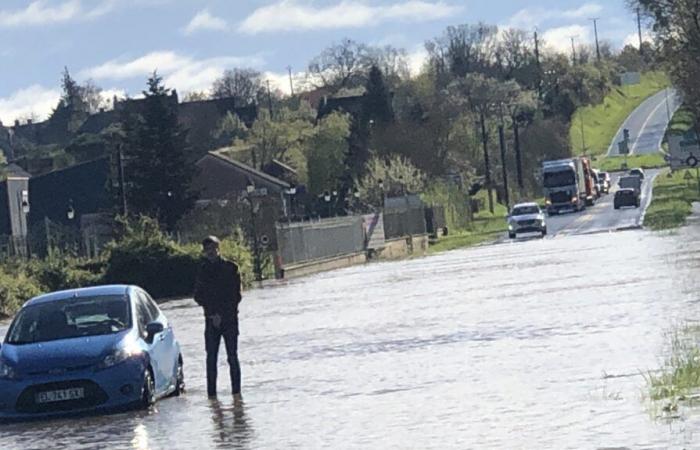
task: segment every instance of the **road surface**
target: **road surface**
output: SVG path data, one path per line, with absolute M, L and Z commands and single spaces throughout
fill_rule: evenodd
M 668 236 L 638 230 L 586 234 L 608 223 L 615 226 L 638 222 L 639 210 L 614 211 L 606 199 L 585 212 L 553 218 L 551 238 L 518 240 L 507 243 L 453 251 L 425 258 L 368 264 L 299 279 L 245 293 L 241 309 L 240 357 L 243 369 L 244 407 L 232 407 L 222 354 L 220 403 L 206 398 L 202 310 L 189 298 L 163 305 L 182 344 L 188 388 L 186 396 L 162 400 L 153 411 L 0 426 L 0 449 L 24 449 L 346 449 L 383 448 L 459 449 L 700 448 L 700 416 L 691 413 L 681 421 L 660 421 L 644 399 L 645 383 L 642 373 L 658 368 L 669 342 L 668 329 L 682 318 L 698 315 L 700 228 L 688 228 Z
M 630 136 L 629 150 L 631 154 L 647 154 L 659 151 L 670 118 L 681 105 L 680 97 L 674 89 L 668 88 L 653 95 L 646 100 L 630 114 L 618 131 L 610 144 L 607 155 L 612 156 L 619 156 L 618 143 L 623 140 L 623 129 L 628 129 Z

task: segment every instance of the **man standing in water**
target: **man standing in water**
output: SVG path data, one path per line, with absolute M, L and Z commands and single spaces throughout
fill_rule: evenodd
M 199 269 L 195 285 L 194 299 L 204 309 L 205 319 L 205 339 L 207 382 L 207 390 L 209 397 L 217 397 L 217 372 L 218 352 L 222 336 L 226 348 L 233 394 L 234 402 L 238 403 L 242 402 L 241 393 L 241 372 L 237 352 L 239 330 L 238 325 L 238 305 L 241 300 L 241 285 L 240 276 L 236 264 L 221 257 L 220 252 L 220 240 L 214 236 L 209 236 L 202 241 L 204 258 Z

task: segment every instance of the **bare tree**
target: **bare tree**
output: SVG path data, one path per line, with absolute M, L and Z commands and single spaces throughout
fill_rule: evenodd
M 223 76 L 215 81 L 212 88 L 212 98 L 235 98 L 238 103 L 244 105 L 249 103 L 256 99 L 259 90 L 263 88 L 262 74 L 258 71 L 248 68 L 235 68 L 224 72 Z
M 308 68 L 311 85 L 317 88 L 326 88 L 334 93 L 344 88 L 353 88 L 364 85 L 365 76 L 372 64 L 372 49 L 366 45 L 346 38 L 339 43 L 328 47 L 312 60 Z

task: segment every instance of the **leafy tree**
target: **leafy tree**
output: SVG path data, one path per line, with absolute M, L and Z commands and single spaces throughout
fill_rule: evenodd
M 417 193 L 422 192 L 426 184 L 427 176 L 409 161 L 401 156 L 396 155 L 386 160 L 381 158 L 373 158 L 368 162 L 366 174 L 355 183 L 363 201 L 373 205 L 380 205 L 382 201 L 382 195 L 395 196 L 407 193 Z
M 235 68 L 224 72 L 223 76 L 216 80 L 212 87 L 212 98 L 234 98 L 237 104 L 241 106 L 246 105 L 255 100 L 263 87 L 262 74 L 254 69 L 246 68 Z
M 141 114 L 129 112 L 123 123 L 125 137 L 124 150 L 128 162 L 126 167 L 127 195 L 130 212 L 144 214 L 155 218 L 171 230 L 180 217 L 192 207 L 195 198 L 189 187 L 195 169 L 186 156 L 186 146 L 185 133 L 178 123 L 176 104 L 170 90 L 163 85 L 162 78 L 154 72 L 148 80 L 148 89 L 143 92 L 145 105 Z
M 261 109 L 258 118 L 248 130 L 242 123 L 236 132 L 241 137 L 234 140 L 234 145 L 251 147 L 251 164 L 258 169 L 275 159 L 290 163 L 298 169 L 306 166 L 303 155 L 306 144 L 313 133 L 313 122 L 315 118 L 314 112 L 306 102 L 302 102 L 297 109 L 283 107 L 271 117 L 267 110 Z
M 348 115 L 334 111 L 320 120 L 308 144 L 307 159 L 308 186 L 310 193 L 317 195 L 336 186 L 342 177 L 344 168 L 344 158 L 348 150 L 348 138 L 350 134 L 350 119 Z

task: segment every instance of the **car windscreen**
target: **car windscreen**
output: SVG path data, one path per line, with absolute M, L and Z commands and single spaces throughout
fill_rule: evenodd
M 536 206 L 522 206 L 520 207 L 514 207 L 512 211 L 512 215 L 515 216 L 526 215 L 535 214 L 539 214 L 540 212 L 539 208 Z
M 76 297 L 36 304 L 22 309 L 17 315 L 13 321 L 6 338 L 7 343 L 16 345 L 49 341 L 79 337 L 113 334 L 131 328 L 131 317 L 128 298 L 121 295 L 103 295 L 88 297 Z
M 548 171 L 544 172 L 544 187 L 552 187 L 567 186 L 575 184 L 575 175 L 572 169 L 566 169 L 568 170 L 554 171 Z

